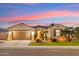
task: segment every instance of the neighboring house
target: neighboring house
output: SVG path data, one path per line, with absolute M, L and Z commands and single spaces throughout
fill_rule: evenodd
M 0 40 L 6 40 L 8 37 L 8 29 L 0 29 Z

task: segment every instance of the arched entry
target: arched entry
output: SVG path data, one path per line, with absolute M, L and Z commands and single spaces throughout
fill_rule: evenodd
M 61 29 L 54 29 L 54 37 L 62 36 L 61 35 Z

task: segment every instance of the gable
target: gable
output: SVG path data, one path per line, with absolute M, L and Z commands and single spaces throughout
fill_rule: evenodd
M 49 27 L 52 29 L 60 29 L 64 30 L 66 27 L 62 25 L 56 24 L 56 25 Z
M 35 29 L 33 28 L 32 27 L 21 23 L 22 24 L 18 24 L 13 26 L 8 29 L 11 30 L 31 30 L 31 31 Z

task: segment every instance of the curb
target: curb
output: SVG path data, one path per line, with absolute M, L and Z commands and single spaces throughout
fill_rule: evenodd
M 13 46 L 3 47 L 4 46 L 0 47 L 0 49 L 79 49 L 79 46 L 27 46 L 25 47 L 21 46 L 17 47 L 19 46 L 15 46 L 11 47 Z

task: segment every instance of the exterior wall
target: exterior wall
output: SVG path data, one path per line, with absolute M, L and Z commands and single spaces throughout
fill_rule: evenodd
M 36 35 L 35 40 L 39 39 L 42 40 L 43 38 L 44 33 L 45 29 L 40 27 L 39 27 L 35 28 L 36 33 L 35 31 Z
M 52 38 L 51 37 L 51 32 L 52 32 L 50 28 L 48 28 L 48 39 Z
M 60 34 L 62 29 L 63 30 L 67 27 L 60 25 L 55 25 L 48 28 L 49 39 L 50 38 L 52 39 L 55 38 L 57 39 L 59 37 L 54 36 L 54 31 L 56 30 L 60 30 Z
M 34 33 L 32 32 L 35 32 L 35 29 L 31 27 L 24 24 L 18 24 L 9 28 L 8 37 L 7 41 L 8 40 L 13 40 L 13 36 L 14 36 L 16 31 L 25 31 L 26 32 L 27 31 L 31 31 L 32 36 L 33 38 Z M 26 33 L 24 33 L 24 34 L 25 34 Z M 18 34 L 17 33 L 17 35 L 18 35 Z
M 12 40 L 13 32 L 9 30 L 8 32 L 8 36 L 7 40 L 10 41 L 8 40 Z

